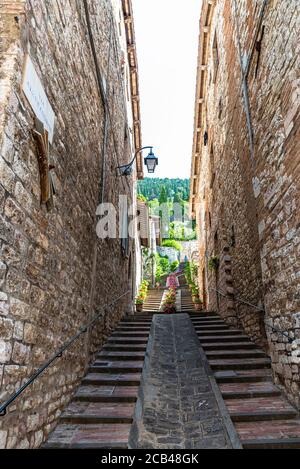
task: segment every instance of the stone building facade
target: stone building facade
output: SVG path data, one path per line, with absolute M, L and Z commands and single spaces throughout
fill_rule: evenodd
M 296 0 L 204 0 L 201 14 L 193 157 L 191 181 L 191 211 L 198 220 L 200 249 L 199 281 L 207 308 L 219 311 L 228 322 L 242 327 L 251 338 L 265 347 L 272 358 L 274 377 L 294 403 L 300 407 L 300 238 L 299 207 L 300 185 L 300 132 L 299 128 L 300 92 L 300 45 L 299 40 L 300 18 L 300 3 Z
M 0 0 L 0 110 L 0 288 L 0 403 L 4 402 L 26 379 L 99 311 L 102 319 L 84 335 L 9 408 L 6 416 L 0 418 L 0 448 L 37 448 L 43 443 L 82 378 L 93 355 L 128 309 L 134 294 L 136 259 L 140 250 L 133 239 L 127 244 L 118 239 L 99 240 L 96 234 L 96 210 L 100 202 L 118 204 L 120 195 L 126 195 L 131 203 L 135 204 L 135 180 L 142 175 L 142 158 L 138 156 L 136 170 L 132 177 L 119 177 L 115 168 L 130 161 L 135 150 L 141 146 L 137 65 L 131 2 L 127 0 L 70 0 L 17 0 L 9 2 Z M 55 127 L 52 141 L 51 122 L 52 111 L 55 116 Z M 37 79 L 42 87 L 40 96 L 33 95 L 36 90 Z M 128 291 L 130 292 L 111 307 L 106 306 Z M 27 79 L 29 89 L 25 97 L 24 83 Z M 42 118 L 36 114 L 40 105 Z M 30 62 L 31 70 L 25 70 Z

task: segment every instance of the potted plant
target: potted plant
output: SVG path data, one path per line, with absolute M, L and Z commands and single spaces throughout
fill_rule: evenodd
M 199 287 L 197 285 L 193 284 L 192 289 L 192 296 L 194 303 L 195 301 L 195 300 L 199 298 Z
M 164 308 L 163 312 L 166 314 L 175 314 L 177 310 L 176 309 L 175 305 L 172 303 L 166 303 L 165 305 L 164 303 Z
M 138 313 L 143 312 L 144 298 L 140 296 L 139 295 L 136 299 L 136 303 L 135 301 L 136 307 L 136 312 Z
M 202 302 L 200 298 L 201 297 L 199 297 L 195 299 L 194 302 L 195 310 L 197 311 L 201 311 L 202 309 Z
M 176 289 L 172 289 L 172 287 L 167 293 L 165 296 L 165 298 L 163 304 L 163 312 L 166 314 L 172 314 L 176 313 Z

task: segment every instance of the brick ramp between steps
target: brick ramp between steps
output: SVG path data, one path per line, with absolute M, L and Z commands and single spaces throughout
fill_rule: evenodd
M 198 337 L 187 313 L 170 316 L 156 315 L 154 317 L 148 344 L 139 394 L 129 440 L 129 448 L 134 449 L 221 449 L 242 448 L 225 406 L 213 376 L 208 374 L 208 368 L 205 356 L 201 357 Z

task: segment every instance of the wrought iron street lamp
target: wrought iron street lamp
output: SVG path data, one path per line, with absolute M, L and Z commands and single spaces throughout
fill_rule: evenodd
M 129 164 L 120 166 L 119 165 L 118 169 L 120 173 L 120 176 L 129 176 L 132 174 L 133 170 L 133 166 L 138 154 L 144 150 L 149 149 L 150 151 L 148 156 L 144 159 L 144 163 L 147 167 L 148 173 L 150 174 L 154 174 L 155 172 L 156 166 L 158 166 L 158 158 L 154 155 L 152 146 L 147 146 L 137 150 L 133 159 Z

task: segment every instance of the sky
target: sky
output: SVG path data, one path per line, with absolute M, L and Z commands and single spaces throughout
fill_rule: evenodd
M 193 137 L 195 95 L 200 12 L 202 0 L 132 0 L 135 24 L 139 69 L 140 92 L 143 145 L 153 145 L 155 152 L 159 159 L 159 164 L 154 177 L 185 178 L 190 178 Z

